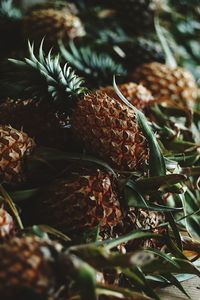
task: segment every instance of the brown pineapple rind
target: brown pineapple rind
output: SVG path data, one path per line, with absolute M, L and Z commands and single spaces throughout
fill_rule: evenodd
M 24 160 L 32 151 L 35 145 L 33 139 L 29 138 L 27 134 L 22 131 L 18 131 L 10 126 L 0 126 L 0 177 L 3 182 L 11 183 L 15 183 L 23 181 L 23 164 Z
M 136 84 L 132 82 L 127 82 L 129 83 L 122 84 L 118 86 L 119 89 L 123 95 L 132 105 L 141 110 L 145 110 L 143 109 L 153 103 L 153 97 L 150 91 L 143 86 L 141 85 Z M 106 86 L 108 87 L 101 88 L 99 91 L 107 94 L 109 97 L 114 98 L 120 101 L 121 101 L 117 94 L 116 94 L 115 90 L 113 86 Z
M 135 70 L 131 76 L 132 80 L 143 85 L 151 91 L 157 101 L 167 103 L 171 102 L 173 104 L 185 105 L 189 107 L 194 106 L 197 99 L 198 91 L 197 85 L 193 76 L 190 72 L 180 67 L 172 68 L 164 64 L 153 62 L 154 63 L 145 64 L 139 67 Z
M 148 143 L 140 128 L 137 120 L 135 111 L 131 109 L 122 103 L 104 93 L 99 92 L 95 92 L 84 96 L 84 99 L 79 102 L 72 118 L 72 126 L 75 134 L 84 144 L 89 151 L 98 155 L 113 166 L 120 170 L 143 170 L 148 163 L 149 157 L 149 150 Z
M 61 282 L 59 282 L 60 276 L 56 272 L 57 268 L 56 267 L 57 258 L 61 249 L 61 244 L 51 242 L 48 240 L 39 238 L 32 236 L 21 238 L 13 238 L 6 243 L 0 245 L 0 291 L 2 299 L 6 300 L 17 299 L 14 297 L 18 297 L 22 296 L 25 289 L 29 289 L 35 293 L 42 296 L 46 295 L 51 296 L 55 294 L 60 286 Z
M 92 228 L 100 224 L 100 229 L 108 228 L 110 229 L 120 221 L 122 217 L 120 206 L 113 177 L 107 172 L 96 169 L 90 169 L 84 168 L 77 171 L 69 171 L 67 176 L 62 179 L 58 179 L 45 188 L 43 191 L 36 207 L 36 216 L 39 222 L 45 223 L 64 232 L 70 231 L 74 231 Z
M 23 21 L 23 25 L 22 25 L 25 37 L 33 41 L 37 42 L 41 42 L 41 39 L 45 37 L 45 43 L 51 46 L 55 46 L 60 39 L 67 41 L 74 38 L 81 37 L 85 35 L 85 31 L 83 25 L 81 21 L 77 16 L 72 14 L 69 10 L 58 10 L 51 8 L 34 10 L 29 15 L 24 17 Z

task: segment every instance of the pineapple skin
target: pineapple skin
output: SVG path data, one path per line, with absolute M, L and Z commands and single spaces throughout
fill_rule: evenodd
M 35 146 L 34 140 L 30 138 L 27 134 L 22 131 L 18 131 L 10 126 L 5 125 L 0 127 L 0 176 L 2 181 L 8 183 L 17 183 L 23 181 L 23 162 L 24 158 L 30 155 L 33 150 Z
M 129 83 L 122 84 L 118 86 L 119 90 L 121 91 L 123 95 L 132 105 L 141 110 L 143 110 L 148 106 L 152 104 L 154 99 L 153 98 L 151 92 L 141 85 L 136 84 L 132 82 L 127 82 Z M 114 87 L 112 86 L 108 86 L 100 89 L 96 92 L 100 91 L 98 92 L 106 93 L 109 97 L 114 98 L 120 101 L 120 99 L 116 93 Z
M 56 275 L 57 271 L 56 264 L 58 255 L 61 250 L 61 245 L 55 242 L 52 242 L 47 239 L 43 239 L 33 236 L 26 236 L 21 238 L 16 237 L 11 239 L 6 243 L 0 245 L 0 291 L 2 299 L 7 300 L 21 299 L 27 290 L 33 291 L 37 296 L 53 296 L 62 283 L 61 277 L 60 273 Z
M 113 177 L 108 173 L 99 169 L 85 168 L 86 167 L 69 171 L 68 169 L 66 178 L 58 179 L 47 186 L 42 192 L 41 196 L 38 200 L 35 211 L 36 218 L 39 223 L 44 223 L 56 228 L 63 232 L 75 232 L 93 228 L 98 225 L 100 225 L 100 232 L 106 228 L 109 228 L 109 230 L 121 220 L 122 214 L 116 190 L 117 190 Z
M 149 147 L 146 139 L 139 127 L 136 117 L 136 113 L 124 104 L 113 98 L 110 98 L 106 93 L 95 92 L 84 96 L 84 99 L 80 101 L 72 117 L 72 128 L 76 137 L 81 140 L 89 151 L 99 156 L 109 163 L 112 166 L 120 170 L 143 170 L 148 163 L 149 155 Z
M 74 15 L 67 10 L 58 10 L 51 8 L 47 9 L 34 10 L 27 16 L 25 16 L 22 22 L 22 30 L 25 37 L 31 39 L 32 41 L 39 42 L 45 37 L 45 41 L 48 46 L 55 46 L 60 39 L 66 41 L 76 38 L 81 37 L 85 35 L 85 31 L 82 23 L 80 19 L 75 15 Z
M 153 62 L 154 63 L 145 64 L 139 67 L 132 73 L 131 78 L 134 81 L 143 85 L 151 91 L 156 100 L 160 102 L 170 102 L 175 104 L 184 105 L 190 107 L 194 106 L 197 99 L 198 91 L 197 85 L 193 76 L 190 72 L 180 67 L 172 68 L 164 64 Z

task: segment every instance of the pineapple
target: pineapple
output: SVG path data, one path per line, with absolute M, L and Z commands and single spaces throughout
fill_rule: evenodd
M 104 230 L 106 228 L 110 230 L 121 220 L 122 216 L 117 191 L 116 183 L 112 175 L 105 171 L 94 168 L 83 167 L 66 170 L 66 176 L 51 183 L 46 187 L 44 187 L 38 199 L 38 204 L 36 205 L 34 222 L 45 223 L 62 231 L 63 232 L 78 231 L 93 228 L 98 225 L 100 225 L 100 230 Z
M 145 64 L 139 67 L 132 73 L 131 78 L 134 81 L 142 84 L 151 91 L 153 95 L 158 102 L 163 102 L 185 106 L 190 107 L 194 106 L 197 99 L 198 90 L 197 85 L 193 76 L 189 71 L 180 67 L 172 68 L 164 64 L 153 62 L 154 63 Z
M 12 86 L 8 85 L 7 93 L 24 91 L 34 97 L 35 101 L 41 101 L 51 105 L 55 112 L 62 111 L 65 115 L 69 114 L 71 126 L 77 140 L 83 141 L 85 146 L 90 152 L 98 155 L 115 167 L 121 170 L 140 170 L 143 172 L 148 163 L 149 155 L 149 148 L 148 143 L 138 123 L 135 111 L 126 106 L 126 105 L 102 92 L 87 92 L 83 85 L 83 81 L 80 77 L 76 76 L 73 70 L 66 65 L 62 68 L 59 63 L 59 58 L 51 56 L 51 53 L 45 58 L 41 45 L 39 57 L 35 57 L 33 46 L 30 45 L 30 60 L 18 61 L 12 60 L 11 68 L 8 75 L 4 74 L 4 79 L 2 83 L 2 90 L 6 90 L 5 80 L 12 82 Z
M 160 212 L 149 211 L 142 209 L 129 208 L 121 222 L 114 228 L 113 233 L 115 236 L 119 235 L 123 235 L 129 233 L 134 230 L 148 230 L 154 233 L 164 234 L 166 232 L 166 228 L 161 227 L 159 228 L 161 224 L 165 223 L 165 214 Z M 139 248 L 145 249 L 150 248 L 162 249 L 165 243 L 163 237 L 163 240 L 153 239 L 140 239 L 132 242 L 132 241 L 129 242 L 121 248 L 122 251 L 126 251 L 128 252 L 136 250 Z
M 99 91 L 85 95 L 84 98 L 79 103 L 72 116 L 72 127 L 76 137 L 82 141 L 87 149 L 97 154 L 113 166 L 119 170 L 141 171 L 143 172 L 147 166 L 149 158 L 149 150 L 148 143 L 140 128 L 137 120 L 135 111 L 126 106 L 126 105 L 115 99 L 110 97 L 106 93 L 98 92 Z
M 5 126 L 1 125 L 0 128 L 0 173 L 1 181 L 8 183 L 15 183 L 23 181 L 23 162 L 25 158 L 31 153 L 35 145 L 33 139 L 29 138 L 27 134 L 22 131 L 18 131 L 10 126 L 5 125 Z
M 122 93 L 129 102 L 136 107 L 141 110 L 144 110 L 145 107 L 152 104 L 154 99 L 153 98 L 151 92 L 141 85 L 138 85 L 132 82 L 130 82 L 123 84 L 119 85 L 119 88 Z M 112 86 L 107 86 L 107 87 L 99 89 L 99 91 L 100 91 L 107 94 L 109 97 L 114 98 L 120 100 L 115 91 L 114 87 Z
M 14 221 L 12 217 L 4 208 L 0 208 L 0 241 L 4 241 L 7 237 L 8 238 L 13 235 L 15 230 L 15 226 Z
M 61 245 L 55 242 L 52 242 L 47 239 L 42 239 L 32 236 L 19 238 L 16 237 L 11 239 L 6 243 L 0 245 L 0 291 L 2 299 L 7 300 L 22 299 L 23 296 L 29 298 L 30 296 L 29 290 L 36 295 L 41 297 L 48 296 L 49 298 L 54 296 L 64 282 L 63 274 L 58 271 L 58 260 L 61 249 Z
M 85 31 L 82 23 L 78 16 L 74 15 L 69 9 L 60 9 L 62 10 L 51 8 L 38 9 L 31 11 L 29 15 L 25 16 L 22 21 L 22 30 L 25 37 L 29 39 L 38 43 L 41 39 L 45 37 L 46 43 L 50 46 L 55 46 L 59 40 L 70 41 L 68 40 L 81 37 L 85 35 Z

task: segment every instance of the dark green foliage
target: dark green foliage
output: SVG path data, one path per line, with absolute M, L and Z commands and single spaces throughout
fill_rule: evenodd
M 36 99 L 37 101 L 42 100 L 49 102 L 49 101 L 59 106 L 63 106 L 68 108 L 74 103 L 72 101 L 87 90 L 83 87 L 83 79 L 77 76 L 73 70 L 69 67 L 67 63 L 62 67 L 59 60 L 59 55 L 55 56 L 49 51 L 48 55 L 45 55 L 43 51 L 43 40 L 40 46 L 39 52 L 36 56 L 34 52 L 34 45 L 29 43 L 29 57 L 22 60 L 18 60 L 10 59 L 6 70 L 0 84 L 7 95 L 11 94 L 13 96 L 17 97 L 24 96 Z M 8 84 L 12 82 L 12 85 Z
M 69 62 L 73 67 L 75 67 L 80 74 L 87 78 L 91 86 L 95 87 L 108 85 L 112 83 L 113 75 L 125 75 L 126 72 L 122 65 L 114 61 L 109 54 L 103 53 L 99 53 L 92 49 L 93 48 L 88 46 L 84 47 L 79 47 L 78 49 L 72 41 L 69 45 L 69 50 L 66 49 L 62 43 L 60 43 L 60 50 L 65 60 Z

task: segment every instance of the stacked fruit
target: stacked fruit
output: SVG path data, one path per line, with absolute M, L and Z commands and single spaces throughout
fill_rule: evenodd
M 0 16 L 2 35 L 12 27 L 10 38 L 12 42 L 5 43 L 1 49 L 0 100 L 0 251 L 0 292 L 4 300 L 24 299 L 71 300 L 159 299 L 154 288 L 159 283 L 173 283 L 183 292 L 187 294 L 174 274 L 186 273 L 199 275 L 199 270 L 192 264 L 199 255 L 199 169 L 199 132 L 198 85 L 191 72 L 176 64 L 166 38 L 166 32 L 158 22 L 158 14 L 165 24 L 171 23 L 170 8 L 164 1 L 86 1 L 48 1 L 24 11 L 15 8 L 10 0 L 1 0 Z

